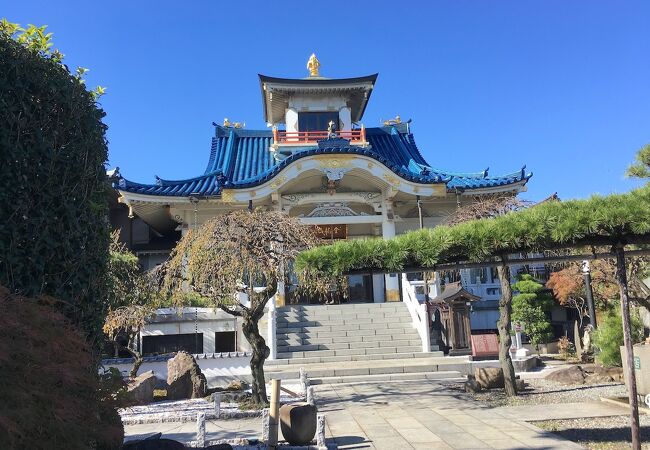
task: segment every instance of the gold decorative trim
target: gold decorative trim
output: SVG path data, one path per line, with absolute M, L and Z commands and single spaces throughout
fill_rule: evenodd
M 431 186 L 433 190 L 432 196 L 439 196 L 443 197 L 446 196 L 447 192 L 447 187 L 445 183 L 436 183 Z
M 281 175 L 283 176 L 277 176 L 274 180 L 270 185 L 271 188 L 277 188 L 284 184 L 287 180 L 287 176 L 285 175 Z
M 386 290 L 386 302 L 399 302 L 400 300 L 400 294 L 398 290 Z
M 390 174 L 384 174 L 383 178 L 390 184 L 395 187 L 398 187 L 401 183 L 401 182 L 397 177 Z
M 233 190 L 229 189 L 223 189 L 221 193 L 221 198 L 222 202 L 227 203 L 231 203 L 235 202 L 235 193 Z
M 253 198 L 257 195 L 255 190 L 254 190 L 250 192 L 250 197 Z
M 372 162 L 368 162 L 367 167 L 369 169 L 370 169 L 374 168 L 374 164 Z
M 351 158 L 346 158 L 338 157 L 336 158 L 329 158 L 325 159 L 319 158 L 318 162 L 321 168 L 332 169 L 347 168 L 351 166 Z
M 299 171 L 301 171 L 303 166 L 302 165 L 301 161 L 300 163 L 299 161 L 296 165 L 296 169 Z

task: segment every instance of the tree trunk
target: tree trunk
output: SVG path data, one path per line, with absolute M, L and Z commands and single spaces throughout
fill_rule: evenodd
M 502 259 L 502 264 L 496 268 L 501 287 L 501 298 L 499 304 L 500 314 L 500 318 L 498 322 L 499 340 L 499 360 L 504 376 L 504 383 L 505 391 L 507 396 L 516 396 L 517 394 L 515 379 L 515 372 L 510 355 L 511 339 L 510 331 L 511 323 L 512 301 L 512 290 L 508 274 L 508 269 L 504 259 Z
M 260 405 L 268 405 L 265 381 L 264 368 L 264 363 L 270 354 L 270 350 L 263 337 L 259 334 L 258 323 L 260 318 L 249 314 L 243 314 L 242 330 L 247 340 L 250 344 L 252 349 L 252 356 L 250 361 L 250 365 L 252 377 L 252 401 Z
M 133 378 L 137 377 L 137 373 L 139 369 L 143 362 L 143 357 L 141 352 L 134 350 L 133 345 L 133 341 L 134 337 L 133 335 L 129 337 L 127 346 L 123 348 L 134 358 L 134 362 L 129 374 L 129 378 Z
M 135 378 L 139 369 L 143 362 L 143 358 L 140 352 L 135 352 L 133 351 L 131 352 L 134 357 L 134 363 L 129 375 L 131 378 Z
M 638 403 L 638 396 L 637 392 L 634 365 L 633 344 L 631 338 L 630 311 L 628 291 L 628 286 L 625 261 L 624 247 L 621 243 L 615 247 L 616 259 L 616 279 L 619 286 L 620 294 L 624 341 L 626 356 L 627 373 L 626 379 L 629 396 L 631 422 L 632 448 L 635 450 L 641 450 L 640 437 Z

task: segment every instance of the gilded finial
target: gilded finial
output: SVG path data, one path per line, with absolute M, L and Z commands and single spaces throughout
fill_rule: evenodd
M 399 115 L 395 115 L 397 116 L 393 119 L 390 119 L 383 122 L 384 127 L 385 126 L 389 126 L 395 124 L 399 124 L 402 122 L 400 117 Z
M 320 65 L 321 65 L 315 54 L 313 53 L 310 57 L 307 64 L 307 67 L 310 73 L 310 77 L 316 77 L 320 76 L 319 71 Z
M 237 129 L 246 127 L 245 126 L 245 123 L 239 122 L 231 122 L 228 118 L 224 118 L 223 125 L 223 127 L 232 127 Z

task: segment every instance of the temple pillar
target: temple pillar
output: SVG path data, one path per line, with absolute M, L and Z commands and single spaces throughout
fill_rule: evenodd
M 341 131 L 351 131 L 352 129 L 351 109 L 347 106 L 339 109 L 339 116 Z
M 399 289 L 399 279 L 397 273 L 385 274 L 385 300 L 388 302 L 396 302 L 401 301 Z M 382 235 L 384 239 L 389 239 L 395 237 L 395 224 L 393 220 L 388 218 L 386 214 L 386 208 L 384 208 L 384 215 L 382 223 Z
M 372 274 L 373 292 L 373 303 L 380 303 L 385 301 L 384 294 L 385 285 L 384 280 L 384 275 L 378 274 Z
M 282 281 L 278 281 L 277 286 L 276 296 L 275 299 L 276 299 L 275 303 L 276 307 L 281 307 L 286 305 L 286 300 L 285 283 Z

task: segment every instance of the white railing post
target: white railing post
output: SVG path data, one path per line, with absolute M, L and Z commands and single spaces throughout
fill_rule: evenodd
M 413 286 L 407 278 L 406 274 L 402 274 L 402 294 L 403 300 L 406 304 L 411 315 L 413 327 L 417 330 L 421 340 L 423 352 L 430 352 L 430 338 L 429 321 L 427 307 L 427 303 L 421 304 L 418 300 Z
M 277 340 L 276 336 L 277 332 L 277 320 L 276 299 L 277 293 L 269 300 L 268 307 L 267 339 L 267 346 L 269 347 L 270 351 L 268 359 L 273 360 L 277 359 Z
M 428 305 L 425 301 L 425 303 L 419 305 L 420 311 L 420 328 L 421 326 L 420 336 L 421 336 L 423 352 L 431 352 L 430 339 L 429 318 L 428 309 Z

